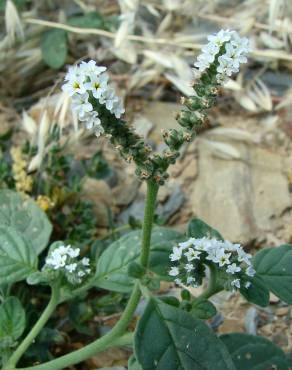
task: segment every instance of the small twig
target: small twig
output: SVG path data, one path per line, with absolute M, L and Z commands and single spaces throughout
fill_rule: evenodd
M 29 18 L 24 20 L 26 23 L 35 24 L 43 26 L 61 29 L 65 30 L 69 32 L 81 34 L 92 34 L 114 39 L 116 34 L 111 32 L 99 29 L 75 27 L 60 23 Z M 167 45 L 179 47 L 187 49 L 198 50 L 202 48 L 202 44 L 190 43 L 183 43 L 173 40 L 161 38 L 153 38 L 135 35 L 127 35 L 127 40 L 134 41 L 144 43 L 163 45 Z M 263 50 L 258 49 L 254 49 L 251 53 L 254 57 L 260 57 L 274 59 L 279 60 L 277 59 L 283 60 L 292 61 L 292 55 L 289 54 L 283 51 L 274 51 L 269 49 Z

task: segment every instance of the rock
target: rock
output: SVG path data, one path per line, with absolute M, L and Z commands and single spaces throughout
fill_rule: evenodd
M 145 201 L 143 200 L 138 200 L 133 203 L 119 215 L 118 220 L 121 225 L 128 223 L 129 219 L 129 217 L 133 217 L 133 218 L 141 221 L 143 220 L 144 212 L 144 205 Z
M 185 198 L 184 194 L 180 185 L 176 184 L 174 184 L 170 189 L 170 193 L 169 197 L 165 203 L 163 204 L 158 204 L 156 211 L 156 213 L 166 221 L 174 214 L 180 209 L 184 202 Z
M 154 101 L 156 102 L 150 102 L 143 110 L 143 115 L 147 120 L 151 122 L 155 125 L 155 130 L 151 131 L 150 138 L 153 139 L 157 144 L 162 142 L 161 130 L 164 129 L 174 128 L 178 127 L 175 117 L 176 113 L 180 111 L 182 107 L 180 104 L 165 102 Z
M 271 304 L 275 304 L 279 302 L 280 300 L 277 296 L 272 293 L 270 293 L 270 296 L 269 301 Z
M 255 335 L 257 334 L 258 314 L 257 309 L 254 307 L 250 307 L 247 311 L 245 317 L 245 324 L 246 332 L 250 334 Z
M 234 147 L 239 154 L 239 159 L 230 158 L 226 160 L 216 157 L 204 141 L 198 139 L 198 176 L 193 185 L 190 196 L 194 214 L 220 231 L 225 238 L 243 243 L 247 243 L 258 238 L 264 238 L 266 231 L 274 231 L 281 227 L 281 216 L 285 210 L 291 206 L 291 200 L 288 190 L 287 181 L 283 173 L 283 159 L 280 155 L 258 147 L 233 141 L 227 143 Z
M 290 313 L 290 308 L 288 307 L 283 307 L 276 309 L 275 314 L 278 316 L 283 316 L 288 315 L 289 311 Z
M 83 185 L 82 192 L 82 198 L 89 201 L 93 202 L 93 210 L 97 218 L 97 223 L 100 227 L 104 226 L 108 226 L 108 209 L 114 206 L 113 195 L 111 190 L 104 180 L 98 180 L 91 178 L 86 178 Z
M 153 127 L 153 123 L 146 117 L 140 114 L 138 114 L 134 117 L 133 124 L 133 125 L 137 134 L 145 138 L 146 138 Z

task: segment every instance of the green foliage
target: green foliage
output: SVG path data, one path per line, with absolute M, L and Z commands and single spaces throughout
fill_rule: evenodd
M 104 20 L 101 14 L 97 12 L 89 12 L 83 15 L 79 15 L 69 18 L 68 23 L 71 26 L 79 27 L 84 28 L 97 28 L 104 29 L 105 27 Z
M 45 326 L 35 340 L 28 349 L 25 354 L 25 358 L 33 362 L 43 362 L 51 360 L 54 358 L 53 354 L 51 353 L 51 349 L 53 345 L 60 345 L 64 343 L 64 339 L 61 333 L 56 329 L 52 329 Z
M 129 358 L 128 365 L 128 370 L 142 370 L 142 368 L 137 361 L 134 355 L 133 355 Z
M 58 29 L 54 29 L 45 32 L 42 37 L 41 44 L 42 57 L 44 62 L 50 67 L 54 69 L 57 69 L 63 66 L 66 60 L 67 55 L 68 51 L 67 42 L 67 35 L 66 31 Z
M 24 279 L 31 273 L 37 269 L 37 256 L 32 244 L 28 240 L 12 227 L 4 226 L 0 226 L 0 284 L 10 284 Z
M 268 288 L 277 296 L 282 300 L 289 304 L 292 304 L 292 244 L 286 244 L 275 248 L 270 248 L 264 249 L 260 251 L 256 254 L 254 258 L 253 263 L 258 275 L 263 281 Z
M 14 188 L 15 185 L 14 180 L 12 175 L 11 160 L 10 152 L 11 142 L 13 131 L 14 130 L 8 130 L 8 131 L 1 135 L 0 136 L 0 187 L 3 188 L 9 187 L 10 188 Z
M 265 338 L 242 333 L 233 333 L 229 334 L 221 335 L 220 338 L 223 342 L 231 355 L 237 370 L 267 370 L 271 369 L 284 370 L 288 370 L 288 365 L 285 354 L 281 349 Z
M 107 178 L 113 174 L 113 170 L 112 169 L 104 158 L 101 151 L 97 151 L 90 159 L 84 160 L 82 162 L 86 172 L 86 175 L 92 178 L 101 179 Z
M 249 288 L 244 288 L 246 287 L 242 286 L 241 285 L 240 292 L 245 299 L 250 302 L 265 308 L 269 303 L 269 291 L 260 276 L 257 275 L 251 279 L 251 284 Z
M 134 345 L 136 358 L 144 370 L 206 370 L 235 370 L 233 363 L 225 347 L 212 331 L 205 323 L 186 312 L 172 306 L 166 304 L 156 299 L 151 298 L 140 320 L 136 329 Z
M 68 23 L 71 27 L 72 26 L 83 28 L 97 28 L 110 31 L 113 31 L 117 29 L 119 25 L 119 20 L 117 16 L 105 17 L 98 12 L 88 12 L 88 13 L 81 15 L 77 15 L 70 18 L 69 17 Z
M 207 224 L 203 221 L 197 218 L 193 218 L 189 223 L 188 225 L 187 234 L 189 237 L 200 238 L 207 237 L 211 238 L 215 238 L 219 240 L 223 240 L 223 238 L 219 232 Z
M 46 246 L 51 235 L 52 227 L 46 215 L 33 200 L 28 199 L 15 192 L 8 190 L 0 190 L 0 224 L 4 229 L 9 226 L 9 227 L 13 228 L 26 238 L 32 246 L 36 254 L 39 254 Z
M 11 296 L 6 299 L 0 306 L 0 354 L 3 349 L 14 345 L 16 340 L 22 335 L 25 328 L 26 323 L 25 312 L 23 308 L 21 303 L 18 298 Z
M 200 319 L 207 319 L 211 318 L 216 315 L 217 311 L 216 308 L 210 301 L 206 300 L 198 300 L 196 303 L 196 299 L 192 304 L 192 308 L 190 312 L 194 315 Z
M 137 260 L 140 252 L 141 244 L 141 230 L 137 230 L 129 233 L 111 244 L 102 254 L 97 263 L 95 278 L 95 285 L 101 288 L 122 292 L 130 292 L 134 283 L 134 279 L 127 274 L 129 264 Z M 177 243 L 181 238 L 181 234 L 173 230 L 165 228 L 158 227 L 153 230 L 151 242 L 151 253 L 149 266 L 150 270 L 157 274 L 164 279 L 168 279 L 169 255 L 171 251 L 173 244 Z

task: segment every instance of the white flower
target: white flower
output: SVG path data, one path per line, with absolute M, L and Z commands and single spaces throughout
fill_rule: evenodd
M 89 258 L 85 257 L 83 257 L 81 261 L 82 265 L 85 266 L 89 266 L 90 265 L 90 261 Z
M 194 265 L 189 263 L 187 263 L 184 267 L 187 272 L 191 272 L 194 268 Z
M 231 285 L 239 289 L 240 287 L 240 279 L 236 279 L 232 281 L 231 280 Z
M 105 104 L 106 108 L 111 111 L 113 108 L 115 103 L 119 101 L 119 99 L 116 95 L 114 89 L 110 88 L 108 88 L 103 94 L 99 100 L 101 104 Z
M 81 270 L 82 271 L 78 271 L 77 275 L 80 277 L 83 277 L 87 274 L 85 272 Z
M 83 84 L 87 91 L 91 91 L 93 96 L 97 99 L 101 98 L 102 94 L 106 91 L 107 87 L 108 75 L 104 73 L 103 73 L 99 75 L 91 74 L 88 76 L 90 81 Z
M 179 275 L 179 269 L 176 267 L 172 267 L 169 272 L 170 277 L 171 276 L 175 276 Z
M 71 263 L 73 264 L 66 265 L 65 268 L 69 273 L 73 273 L 76 269 L 77 267 L 77 263 Z
M 194 281 L 196 281 L 194 277 L 190 276 L 191 277 L 187 277 L 187 285 L 191 285 L 192 284 L 196 282 Z
M 228 254 L 222 254 L 221 257 L 218 258 L 217 256 L 219 265 L 221 267 L 230 263 L 229 257 L 230 259 L 231 254 L 230 253 Z
M 254 266 L 249 266 L 246 270 L 246 274 L 251 277 L 255 276 L 256 272 L 256 270 L 252 267 Z
M 223 46 L 224 43 L 228 41 L 230 41 L 231 37 L 233 36 L 235 32 L 227 29 L 228 30 L 221 30 L 216 34 L 208 36 L 208 41 L 218 46 L 219 47 Z
M 249 265 L 251 264 L 251 260 L 250 262 L 252 256 L 244 251 L 243 248 L 239 248 L 237 252 L 238 254 L 238 261 L 243 262 L 244 262 Z
M 83 60 L 79 66 L 80 72 L 86 75 L 93 74 L 98 75 L 105 71 L 106 71 L 107 68 L 103 66 L 97 66 L 95 61 L 91 60 L 88 62 L 84 62 Z
M 183 249 L 187 248 L 191 246 L 195 243 L 196 239 L 194 238 L 190 238 L 186 241 L 182 242 L 181 241 L 178 245 Z
M 251 282 L 247 281 L 244 286 L 247 290 L 251 285 Z
M 87 129 L 93 129 L 97 126 L 100 126 L 101 124 L 101 122 L 96 111 L 90 111 L 90 112 L 83 114 L 85 115 L 79 118 L 82 123 L 83 121 Z
M 237 273 L 235 272 L 240 272 L 241 270 L 241 268 L 234 263 L 233 263 L 227 267 L 226 272 L 232 274 Z
M 52 253 L 52 254 L 56 253 L 55 254 L 65 255 L 69 253 L 68 252 L 71 248 L 71 246 L 70 245 L 66 246 L 62 245 L 60 246 L 55 249 L 54 250 Z
M 184 253 L 184 254 L 187 258 L 187 259 L 189 262 L 195 259 L 200 259 L 200 254 L 202 253 L 201 251 L 197 251 L 191 248 L 189 248 L 187 252 Z
M 115 101 L 113 104 L 113 109 L 112 107 L 111 113 L 113 113 L 114 114 L 116 118 L 120 118 L 121 116 L 125 111 L 124 107 L 123 106 L 121 101 L 119 100 L 120 101 Z
M 68 251 L 68 255 L 72 258 L 75 258 L 79 256 L 80 254 L 80 249 L 78 248 L 72 249 L 74 248 L 70 248 Z
M 56 270 L 61 268 L 65 266 L 67 257 L 67 255 L 62 255 L 58 253 L 54 253 L 54 251 L 48 258 L 47 256 L 46 263 L 47 265 L 51 266 Z
M 194 65 L 197 69 L 199 76 L 213 64 L 218 55 L 219 64 L 217 67 L 217 73 L 216 77 L 218 83 L 224 83 L 233 73 L 237 73 L 239 70 L 240 64 L 248 62 L 246 56 L 250 50 L 249 40 L 246 38 L 241 38 L 235 31 L 225 30 L 220 30 L 217 34 L 208 36 L 208 42 L 202 49 L 202 54 L 199 55 Z
M 77 74 L 75 70 L 72 70 L 67 74 L 68 78 L 68 82 L 62 86 L 63 91 L 67 92 L 70 96 L 74 96 L 76 94 L 84 94 L 86 91 L 86 89 L 84 85 L 84 77 Z
M 181 259 L 182 255 L 182 248 L 180 247 L 173 247 L 173 252 L 174 253 L 170 254 L 170 260 L 172 261 L 176 261 Z
M 181 285 L 182 283 L 181 279 L 177 278 L 174 280 L 177 285 Z
M 72 101 L 72 108 L 78 113 L 79 119 L 82 118 L 80 119 L 84 118 L 87 113 L 92 111 L 93 109 L 92 105 L 88 102 L 89 93 L 85 93 L 83 94 L 78 94 L 73 96 Z
M 219 62 L 219 66 L 217 67 L 217 71 L 220 77 L 220 75 L 231 77 L 229 76 L 231 76 L 233 72 L 237 72 L 239 68 L 235 68 L 234 64 L 233 59 L 224 54 L 224 55 L 219 56 L 218 60 Z

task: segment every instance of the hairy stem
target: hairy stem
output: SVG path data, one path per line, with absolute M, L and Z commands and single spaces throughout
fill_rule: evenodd
M 81 362 L 110 347 L 115 346 L 128 344 L 129 340 L 129 336 L 123 341 L 124 336 L 123 336 L 139 302 L 141 295 L 138 280 L 134 287 L 126 307 L 120 319 L 110 332 L 88 345 L 78 350 L 43 364 L 19 369 L 22 370 L 55 370 L 62 369 Z M 156 198 L 158 190 L 158 185 L 149 181 L 147 184 L 147 193 L 146 200 L 142 233 L 142 243 L 140 263 L 147 268 L 149 258 L 151 235 Z M 10 363 L 10 367 L 5 368 L 5 370 L 11 370 L 15 369 L 15 363 Z
M 11 357 L 10 357 L 4 370 L 7 368 L 14 368 L 22 356 L 26 351 L 37 336 L 48 320 L 54 311 L 59 302 L 59 288 L 52 286 L 52 292 L 50 300 L 46 308 L 40 317 L 31 330 L 14 352 Z
M 143 225 L 142 232 L 142 248 L 140 258 L 140 262 L 142 266 L 146 268 L 148 267 L 150 250 L 151 233 L 155 208 L 156 199 L 159 187 L 157 184 L 151 181 L 147 181 L 147 196 L 145 208 Z
M 211 264 L 208 265 L 208 266 L 210 270 L 210 279 L 209 284 L 206 290 L 200 295 L 196 298 L 195 302 L 201 301 L 205 300 L 209 298 L 213 295 L 224 289 L 218 284 L 217 277 L 217 271 L 216 267 Z

